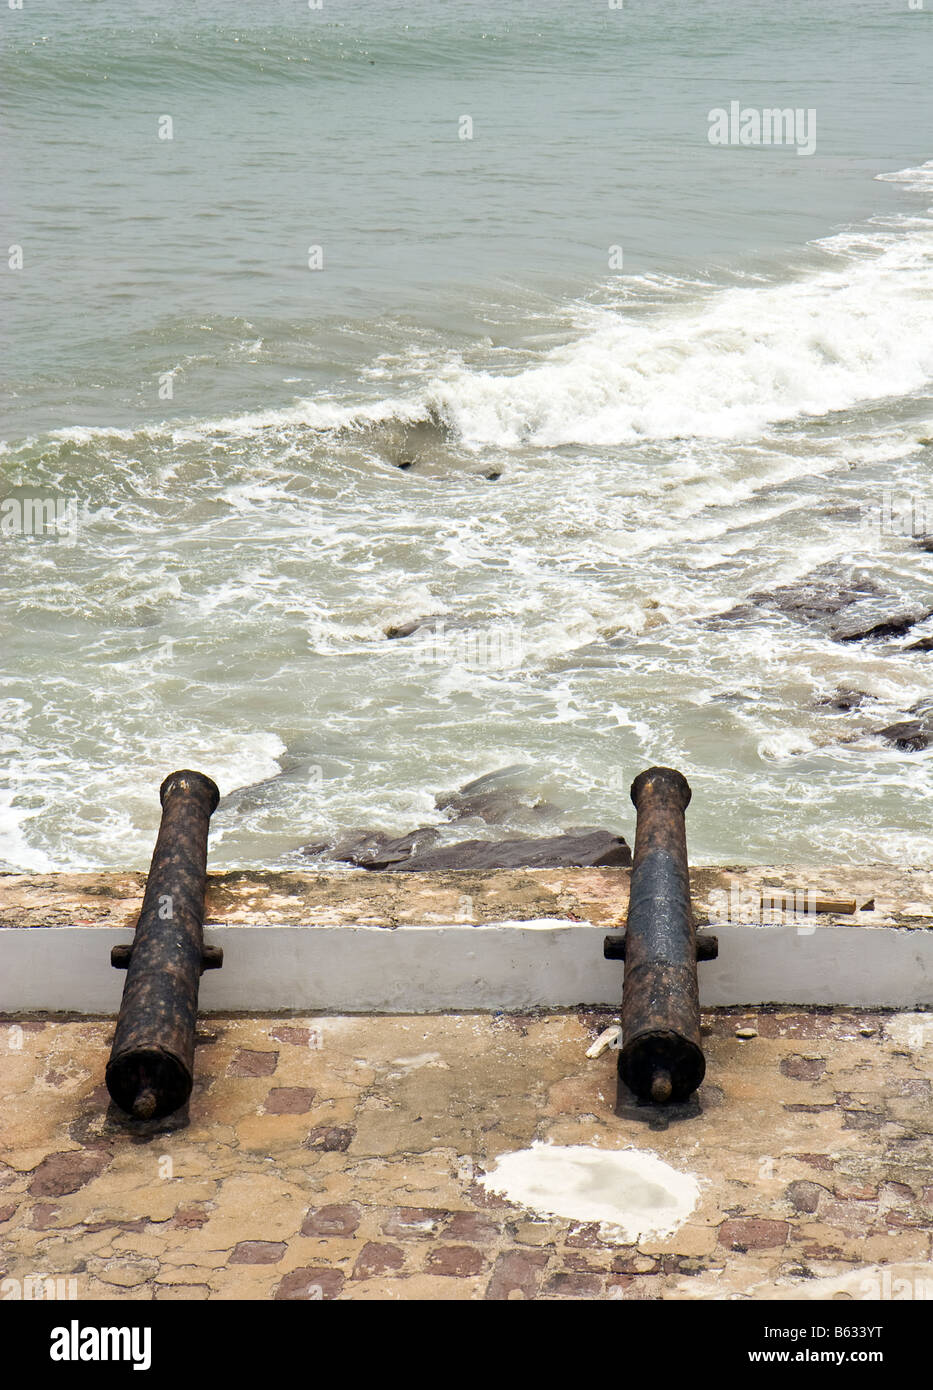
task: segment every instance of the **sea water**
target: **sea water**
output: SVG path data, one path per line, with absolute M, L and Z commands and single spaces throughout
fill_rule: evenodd
M 897 604 L 930 605 L 933 558 L 912 543 L 933 521 L 933 329 L 933 3 L 761 2 L 382 0 L 31 3 L 1 11 L 4 133 L 2 419 L 0 423 L 0 865 L 24 870 L 146 865 L 158 819 L 158 783 L 178 765 L 207 771 L 225 792 L 267 781 L 214 816 L 213 867 L 299 863 L 298 846 L 366 825 L 400 832 L 442 818 L 434 795 L 497 768 L 520 766 L 525 790 L 563 806 L 566 824 L 601 824 L 632 836 L 631 778 L 656 761 L 682 768 L 695 791 L 687 828 L 694 862 L 928 861 L 932 752 L 899 752 L 871 734 L 930 694 L 930 656 L 875 643 L 838 644 L 818 629 L 762 611 L 750 624 L 707 622 L 754 592 L 797 580 L 819 566 L 867 571 Z M 715 112 L 795 112 L 806 140 L 714 142 Z M 817 702 L 843 685 L 873 697 L 851 715 L 829 715 Z M 436 627 L 392 641 L 386 631 L 428 617 Z

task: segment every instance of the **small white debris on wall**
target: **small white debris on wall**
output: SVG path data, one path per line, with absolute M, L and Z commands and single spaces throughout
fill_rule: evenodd
M 503 1196 L 516 1205 L 546 1215 L 603 1225 L 606 1238 L 629 1244 L 645 1236 L 667 1236 L 677 1229 L 695 1209 L 701 1191 L 694 1175 L 677 1171 L 652 1153 L 635 1149 L 608 1151 L 586 1146 L 561 1146 L 536 1143 L 530 1148 L 501 1156 L 494 1170 L 479 1179 L 489 1191 Z

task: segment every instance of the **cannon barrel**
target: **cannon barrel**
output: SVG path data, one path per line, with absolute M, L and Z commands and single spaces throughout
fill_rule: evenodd
M 639 774 L 630 791 L 637 815 L 628 917 L 624 937 L 607 937 L 605 952 L 608 958 L 625 960 L 618 1069 L 623 1082 L 642 1100 L 659 1104 L 686 1100 L 699 1086 L 705 1074 L 705 1060 L 701 1046 L 697 960 L 715 958 L 718 947 L 714 937 L 697 938 L 691 906 L 685 828 L 685 812 L 691 798 L 691 789 L 680 771 L 654 766 Z
M 161 787 L 162 818 L 133 942 L 129 947 L 114 947 L 111 963 L 127 973 L 113 1045 L 106 1072 L 106 1084 L 115 1103 L 138 1120 L 170 1115 L 188 1100 L 192 1087 L 199 984 L 202 970 L 222 965 L 222 952 L 203 946 L 203 928 L 208 826 L 220 796 L 214 781 L 197 771 L 181 770 L 168 775 Z

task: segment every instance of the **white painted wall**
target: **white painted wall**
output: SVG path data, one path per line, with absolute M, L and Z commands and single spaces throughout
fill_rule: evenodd
M 621 997 L 623 965 L 602 958 L 603 926 L 554 919 L 473 926 L 248 926 L 208 928 L 205 940 L 225 949 L 225 966 L 202 977 L 200 1001 L 203 1010 L 393 1013 L 572 1007 L 577 1004 L 617 1007 Z M 758 1004 L 877 1006 L 910 1009 L 933 1004 L 933 931 L 859 925 L 846 926 L 719 926 L 720 958 L 698 967 L 703 1005 Z M 132 939 L 132 932 L 90 927 L 0 928 L 0 1008 L 4 1013 L 36 1011 L 116 1014 L 125 976 L 108 964 L 111 945 Z

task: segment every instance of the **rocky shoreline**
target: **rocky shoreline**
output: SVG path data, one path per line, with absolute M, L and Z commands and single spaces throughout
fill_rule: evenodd
M 480 870 L 523 868 L 602 867 L 632 865 L 631 850 L 623 836 L 597 827 L 570 827 L 558 834 L 497 839 L 473 838 L 441 844 L 445 827 L 472 823 L 475 827 L 510 823 L 519 817 L 553 823 L 562 814 L 559 808 L 508 786 L 509 779 L 522 770 L 513 767 L 483 776 L 450 793 L 441 794 L 434 799 L 438 810 L 451 813 L 445 825 L 426 825 L 400 836 L 377 830 L 360 830 L 335 842 L 312 842 L 301 847 L 301 854 L 311 859 L 347 864 L 372 871 L 414 872 L 455 869 Z
M 324 866 L 338 864 L 374 872 L 630 866 L 631 849 L 617 828 L 567 824 L 568 814 L 543 796 L 529 768 L 513 766 L 497 770 L 434 798 L 438 819 L 406 831 L 383 825 L 361 827 L 335 837 L 314 839 L 297 846 L 288 856 Z M 866 566 L 824 563 L 793 582 L 752 592 L 728 610 L 694 620 L 697 629 L 718 633 L 763 626 L 788 628 L 847 647 L 869 650 L 883 659 L 906 657 L 921 664 L 933 649 L 933 606 L 915 584 L 912 594 L 882 587 Z M 849 745 L 869 741 L 911 755 L 933 746 L 933 697 L 898 705 L 856 684 L 839 684 L 836 689 L 815 695 L 809 708 L 827 719 L 825 745 Z M 384 640 L 402 643 L 448 632 L 463 638 L 477 633 L 476 625 L 467 616 L 434 614 L 399 622 L 384 629 Z M 294 764 L 266 782 L 238 789 L 222 799 L 221 808 L 234 814 L 277 793 L 274 784 L 299 780 L 304 764 Z M 925 567 L 933 550 L 933 536 L 914 537 L 906 551 Z M 752 696 L 717 693 L 713 700 L 746 700 Z M 622 646 L 620 638 L 608 638 L 605 650 Z M 625 646 L 637 645 L 638 637 L 626 639 Z

